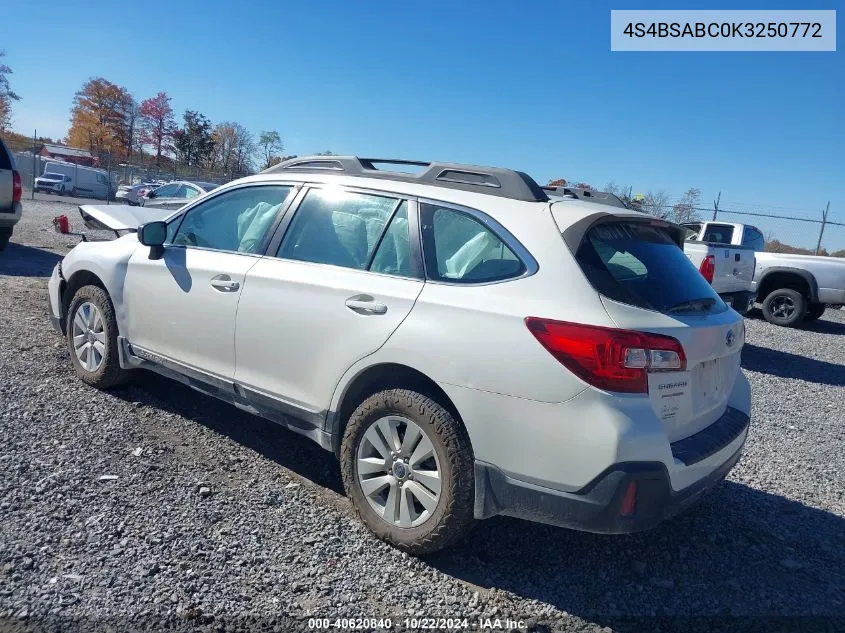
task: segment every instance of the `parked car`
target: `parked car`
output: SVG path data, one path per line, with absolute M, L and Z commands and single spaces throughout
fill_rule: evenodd
M 105 199 L 113 195 L 115 191 L 114 186 L 110 181 L 108 172 L 104 170 L 62 161 L 52 161 L 45 162 L 43 174 L 59 174 L 69 177 L 71 186 L 67 187 L 67 191 L 76 196 Z
M 20 174 L 16 168 L 14 158 L 4 141 L 0 137 L 0 251 L 5 250 L 13 233 L 13 229 L 20 219 L 22 211 L 22 186 Z
M 158 186 L 153 183 L 146 182 L 132 185 L 126 184 L 118 186 L 115 196 L 115 199 L 120 202 L 124 202 L 130 205 L 138 205 L 140 198 Z
M 219 186 L 213 183 L 188 181 L 174 181 L 152 190 L 138 200 L 141 206 L 174 210 L 183 206 L 191 200 L 208 192 Z
M 755 251 L 755 266 L 752 287 L 756 293 L 764 318 L 771 323 L 784 326 L 794 326 L 803 321 L 813 321 L 821 317 L 827 306 L 845 303 L 845 259 L 829 257 L 764 252 L 765 238 L 758 228 L 745 224 L 712 221 L 685 225 L 689 230 L 716 243 L 734 246 L 742 245 Z
M 61 174 L 47 172 L 41 176 L 36 178 L 34 184 L 34 191 L 39 192 L 50 193 L 62 195 L 69 194 L 73 188 L 73 184 L 72 180 L 69 176 Z
M 354 157 L 313 157 L 291 159 L 258 174 L 225 185 L 175 211 L 137 226 L 153 209 L 118 206 L 121 217 L 110 220 L 111 206 L 91 205 L 101 222 L 138 229 L 113 241 L 80 243 L 55 268 L 48 283 L 51 322 L 65 335 L 73 367 L 80 380 L 103 390 L 131 379 L 134 368 L 148 368 L 281 424 L 316 441 L 339 458 L 345 489 L 363 522 L 381 539 L 415 554 L 438 550 L 465 534 L 473 520 L 501 514 L 596 532 L 623 533 L 649 528 L 684 509 L 724 478 L 740 457 L 749 426 L 750 386 L 739 366 L 745 326 L 682 253 L 682 228 L 628 209 L 605 208 L 568 198 L 550 199 L 531 177 L 513 170 L 428 162 L 417 175 L 378 169 L 374 162 Z

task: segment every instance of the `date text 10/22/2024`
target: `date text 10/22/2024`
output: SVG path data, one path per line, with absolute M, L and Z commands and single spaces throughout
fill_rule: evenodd
M 473 620 L 466 618 L 435 618 L 413 617 L 400 620 L 395 623 L 405 630 L 522 630 L 526 628 L 524 620 L 515 620 L 508 618 L 481 618 Z M 308 628 L 314 630 L 344 629 L 349 630 L 388 630 L 394 628 L 394 621 L 390 618 L 309 618 L 308 623 Z

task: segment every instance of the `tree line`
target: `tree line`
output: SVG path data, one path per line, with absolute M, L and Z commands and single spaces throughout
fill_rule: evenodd
M 169 95 L 162 91 L 139 102 L 126 88 L 101 77 L 88 80 L 75 95 L 71 112 L 71 124 L 66 141 L 68 145 L 87 149 L 104 164 L 106 160 L 145 163 L 159 167 L 170 167 L 175 160 L 178 165 L 234 175 L 247 173 L 259 168 L 265 168 L 283 160 L 284 143 L 276 130 L 262 131 L 257 137 L 240 123 L 229 121 L 214 124 L 198 110 L 187 109 L 177 123 Z
M 664 190 L 651 190 L 646 193 L 633 193 L 633 187 L 617 184 L 611 180 L 600 190 L 617 196 L 629 208 L 678 223 L 698 221 L 701 201 L 701 191 L 696 188 L 689 188 L 673 204 L 669 194 Z M 570 181 L 562 178 L 549 181 L 548 186 L 568 186 L 579 189 L 598 191 L 595 187 L 585 182 L 576 180 Z

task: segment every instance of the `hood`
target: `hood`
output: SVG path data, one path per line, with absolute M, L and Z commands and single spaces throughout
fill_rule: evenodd
M 111 230 L 115 231 L 126 230 L 136 231 L 139 226 L 149 222 L 163 220 L 173 214 L 173 210 L 167 209 L 151 208 L 126 205 L 81 205 L 79 208 L 80 214 L 87 228 L 94 230 Z

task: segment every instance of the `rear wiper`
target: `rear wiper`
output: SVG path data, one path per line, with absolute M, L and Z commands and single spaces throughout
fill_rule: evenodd
M 679 303 L 667 309 L 666 312 L 699 311 L 706 312 L 715 305 L 715 299 L 711 298 L 700 298 Z

